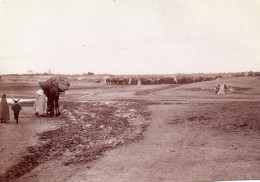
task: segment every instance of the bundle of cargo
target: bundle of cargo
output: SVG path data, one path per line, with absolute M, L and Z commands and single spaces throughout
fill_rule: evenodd
M 58 81 L 58 79 L 56 78 L 51 78 L 46 81 L 44 82 L 39 82 L 40 87 L 44 90 L 50 88 L 48 87 L 56 86 Z
M 47 81 L 43 82 L 39 82 L 40 87 L 44 90 L 46 90 L 50 88 L 51 87 L 58 87 L 59 92 L 63 92 L 69 89 L 70 84 L 67 82 L 61 79 L 53 78 L 48 79 Z
M 64 92 L 69 89 L 70 84 L 67 82 L 63 80 L 59 80 L 58 83 L 58 88 L 59 92 Z

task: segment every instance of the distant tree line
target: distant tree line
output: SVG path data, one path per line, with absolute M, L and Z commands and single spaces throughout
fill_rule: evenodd
M 172 77 L 174 76 L 169 77 L 165 76 L 159 77 L 153 77 L 149 76 L 147 77 L 143 76 L 139 78 L 137 77 L 115 77 L 108 78 L 105 80 L 107 84 L 120 85 L 136 85 L 138 81 L 139 80 L 140 80 L 142 85 L 164 84 L 178 84 L 176 83 L 184 84 L 196 82 L 209 81 L 216 79 L 213 77 L 199 76 L 201 77 L 194 78 L 191 76 L 184 76 Z
M 246 71 L 248 72 L 241 72 L 233 73 L 232 76 L 237 77 L 242 77 L 247 76 L 251 77 L 256 76 L 260 76 L 260 72 Z
M 96 75 L 92 72 L 87 72 L 89 73 L 84 73 L 81 75 Z

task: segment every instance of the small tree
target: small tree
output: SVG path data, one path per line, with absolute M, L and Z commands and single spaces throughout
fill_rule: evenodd
M 90 72 L 86 73 L 81 74 L 83 75 L 94 75 L 94 73 L 93 72 Z
M 88 72 L 87 75 L 94 75 L 94 73 L 92 72 Z
M 253 71 L 249 71 L 248 73 L 247 71 L 247 76 L 254 76 L 254 72 Z

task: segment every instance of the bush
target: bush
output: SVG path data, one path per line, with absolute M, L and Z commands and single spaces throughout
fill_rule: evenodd
M 96 75 L 92 72 L 87 72 L 89 73 L 84 73 L 81 75 Z
M 254 76 L 260 76 L 260 72 L 254 72 Z
M 181 77 L 179 78 L 178 79 L 178 83 L 184 84 L 188 83 L 192 83 L 193 82 L 193 78 L 187 77 Z
M 205 81 L 211 81 L 215 79 L 211 77 L 207 77 L 206 76 Z

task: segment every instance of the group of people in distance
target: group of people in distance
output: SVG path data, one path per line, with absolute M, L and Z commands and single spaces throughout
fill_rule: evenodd
M 222 85 L 218 84 L 220 85 L 217 85 L 216 89 L 215 87 L 215 93 L 218 94 L 224 94 L 229 92 L 233 92 L 233 87 L 232 89 L 231 85 L 224 84 Z
M 38 116 L 46 116 L 47 114 L 47 99 L 42 90 L 39 90 L 36 92 L 38 96 L 33 106 L 33 112 Z M 0 108 L 0 122 L 5 123 L 10 120 L 10 116 L 8 102 L 7 104 L 6 94 L 2 94 Z M 12 99 L 14 102 L 14 103 L 11 107 L 14 113 L 14 118 L 17 124 L 18 124 L 19 114 L 22 109 L 21 105 L 18 103 L 20 99 L 16 100 Z

